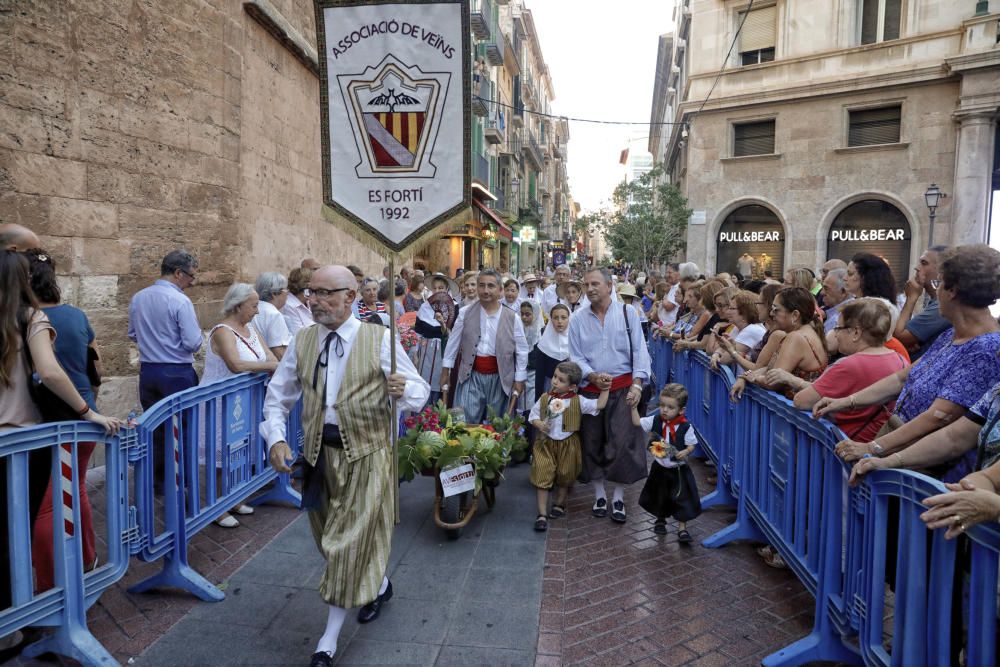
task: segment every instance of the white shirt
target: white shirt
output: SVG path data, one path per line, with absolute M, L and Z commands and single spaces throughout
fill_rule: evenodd
M 674 304 L 674 308 L 668 311 L 662 308 L 662 306 L 658 308 L 658 317 L 664 326 L 671 326 L 676 322 L 678 310 L 678 305 L 676 299 L 676 295 L 679 288 L 679 283 L 670 287 L 665 298 L 668 301 Z
M 571 436 L 573 432 L 564 431 L 562 427 L 563 423 L 563 412 L 558 415 L 549 415 L 547 420 L 550 425 L 548 437 L 553 440 L 563 440 Z M 598 415 L 600 411 L 597 407 L 598 399 L 590 399 L 578 395 L 580 404 L 581 413 L 594 416 Z M 535 403 L 529 414 L 529 423 L 540 419 L 540 413 L 541 397 Z
M 544 315 L 548 316 L 552 308 L 559 300 L 556 291 L 556 284 L 551 284 L 546 287 L 542 293 L 540 303 Z
M 294 337 L 298 330 L 304 327 L 312 325 L 314 322 L 311 311 L 308 307 L 293 294 L 289 293 L 286 302 L 281 311 L 282 315 L 284 316 L 289 334 Z
M 286 422 L 289 412 L 301 396 L 302 386 L 296 372 L 297 356 L 293 338 L 269 383 L 264 403 L 264 420 L 260 425 L 260 432 L 270 449 L 275 443 L 286 440 Z M 350 316 L 337 330 L 343 341 L 343 357 L 338 356 L 335 351 L 336 341 L 331 342 L 327 367 L 325 424 L 338 424 L 336 411 L 333 406 L 337 399 L 349 356 L 358 331 L 363 324 L 355 318 Z M 397 340 L 396 345 L 397 373 L 404 375 L 406 380 L 404 394 L 397 402 L 397 410 L 420 410 L 429 398 L 430 388 L 427 382 L 422 378 Z M 391 358 L 390 333 L 387 328 L 383 335 L 380 353 L 380 365 L 387 378 L 391 373 Z M 330 330 L 322 325 L 315 325 L 320 326 L 318 344 L 321 348 Z
M 476 350 L 478 356 L 496 356 L 496 338 L 498 325 L 503 306 L 501 305 L 494 314 L 490 315 L 486 312 L 485 308 L 481 310 L 480 321 L 480 336 Z M 527 377 L 527 360 L 529 351 L 520 317 L 516 317 L 514 329 L 515 355 L 515 368 L 514 381 L 525 381 Z M 462 342 L 462 333 L 464 329 L 464 318 L 471 308 L 461 308 L 459 312 L 455 324 L 449 337 L 442 363 L 443 368 L 448 369 L 453 368 Z
M 258 313 L 251 322 L 260 333 L 266 346 L 270 348 L 288 346 L 291 336 L 285 318 L 279 310 L 271 302 L 260 301 L 258 305 Z
M 697 444 L 697 439 L 693 424 L 687 430 L 684 441 L 685 448 L 693 446 Z M 651 432 L 656 414 L 639 419 L 641 427 L 646 433 Z M 655 461 L 662 466 L 668 468 L 674 468 L 679 467 L 681 463 L 671 458 L 660 458 L 654 457 Z M 658 439 L 662 438 L 662 434 L 655 434 Z
M 748 325 L 738 332 L 734 339 L 734 343 L 739 343 L 744 345 L 751 349 L 757 346 L 766 333 L 766 328 L 763 324 L 755 323 Z

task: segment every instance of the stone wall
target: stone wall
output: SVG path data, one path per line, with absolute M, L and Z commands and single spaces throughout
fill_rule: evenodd
M 111 377 L 102 395 L 102 408 L 118 415 L 136 404 L 137 353 L 127 338 L 127 307 L 132 294 L 156 279 L 163 254 L 182 246 L 199 256 L 198 284 L 189 291 L 205 329 L 217 320 L 222 293 L 235 280 L 251 281 L 260 270 L 287 271 L 309 254 L 323 261 L 357 264 L 379 276 L 383 261 L 321 219 L 319 79 L 246 13 L 239 0 L 122 0 L 46 2 L 9 0 L 0 13 L 0 221 L 20 223 L 36 231 L 56 259 L 65 289 L 64 300 L 85 309 L 92 321 Z M 311 43 L 315 40 L 313 5 L 307 0 L 274 1 L 275 8 Z

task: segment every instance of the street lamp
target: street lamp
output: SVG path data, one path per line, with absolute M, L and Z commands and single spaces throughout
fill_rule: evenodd
M 938 187 L 935 183 L 931 185 L 924 194 L 925 202 L 929 211 L 929 238 L 928 247 L 934 246 L 934 226 L 936 215 L 936 210 L 939 204 L 941 198 L 946 196 Z

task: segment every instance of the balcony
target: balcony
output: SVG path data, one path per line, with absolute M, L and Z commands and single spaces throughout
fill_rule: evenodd
M 492 38 L 483 44 L 485 58 L 488 64 L 492 66 L 500 66 L 504 65 L 505 51 L 504 37 L 499 30 L 494 30 Z
M 529 134 L 528 138 L 522 141 L 522 152 L 534 163 L 536 170 L 541 171 L 544 167 L 544 158 L 543 160 L 541 149 L 534 136 Z
M 494 145 L 503 143 L 505 139 L 506 131 L 503 112 L 495 113 L 493 118 L 489 118 L 486 122 L 484 133 L 484 137 L 487 142 Z
M 473 75 L 472 88 L 472 111 L 476 116 L 485 117 L 489 113 L 488 102 L 490 95 L 489 78 L 483 73 Z
M 477 154 L 473 154 L 473 179 L 477 181 L 489 190 L 490 184 L 490 162 L 485 156 Z
M 524 100 L 529 101 L 537 101 L 535 88 L 533 78 L 527 74 L 521 76 L 521 93 Z
M 491 27 L 495 32 L 495 26 L 493 20 L 493 13 L 492 0 L 472 0 L 470 10 L 471 19 L 470 24 L 471 29 L 475 37 L 481 41 L 486 41 L 490 39 L 491 35 Z
M 558 141 L 554 141 L 552 144 L 552 156 L 558 159 L 563 159 L 565 156 L 564 148 L 562 143 Z

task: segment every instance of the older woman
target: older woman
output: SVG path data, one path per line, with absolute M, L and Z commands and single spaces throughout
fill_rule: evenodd
M 312 269 L 296 268 L 291 271 L 288 277 L 288 292 L 285 303 L 280 309 L 285 319 L 290 336 L 294 336 L 299 329 L 313 324 L 311 309 L 306 305 L 303 292 L 307 287 L 312 275 Z
M 675 349 L 704 349 L 708 343 L 706 337 L 722 319 L 721 314 L 717 311 L 715 298 L 717 294 L 727 287 L 722 281 L 712 280 L 704 284 L 700 291 L 703 309 L 698 318 L 688 333 L 680 340 L 675 343 Z
M 774 369 L 785 371 L 791 376 L 809 382 L 819 377 L 826 368 L 828 361 L 821 323 L 816 315 L 815 300 L 808 290 L 798 287 L 789 287 L 781 290 L 776 297 L 771 309 L 775 328 L 785 332 L 779 348 L 766 367 L 753 370 L 738 379 L 731 391 L 731 395 L 738 400 L 742 395 L 743 387 L 740 383 L 753 382 L 769 389 L 782 389 L 790 397 L 789 383 L 781 376 L 772 376 L 773 381 L 768 379 L 768 372 Z
M 356 310 L 355 314 L 358 319 L 366 322 L 371 321 L 377 323 L 383 323 L 382 315 L 387 315 L 387 308 L 384 302 L 378 300 L 379 283 L 373 278 L 367 277 L 361 279 L 360 285 L 359 298 L 355 305 Z
M 940 268 L 942 283 L 938 291 L 941 315 L 954 325 L 942 333 L 917 363 L 846 397 L 821 399 L 814 408 L 814 414 L 819 416 L 861 406 L 880 405 L 897 398 L 895 412 L 902 422 L 901 426 L 869 443 L 861 443 L 848 439 L 838 444 L 837 451 L 845 460 L 852 461 L 867 454 L 888 457 L 903 451 L 921 438 L 959 419 L 1000 377 L 1000 324 L 990 315 L 989 308 L 1000 296 L 1000 252 L 982 244 L 956 247 L 942 254 Z M 958 479 L 971 469 L 972 457 L 968 455 L 961 461 L 952 461 L 934 473 L 947 481 Z
M 739 367 L 738 371 L 749 371 L 761 368 L 766 369 L 771 359 L 778 350 L 785 336 L 785 332 L 777 329 L 771 313 L 771 308 L 777 295 L 784 287 L 779 284 L 774 283 L 764 285 L 760 293 L 754 303 L 757 310 L 757 316 L 766 331 L 758 343 L 750 348 L 745 355 L 735 354 L 736 348 L 733 341 L 721 340 L 720 343 Z
M 259 298 L 252 286 L 246 283 L 235 283 L 228 290 L 224 298 L 222 311 L 223 319 L 209 331 L 204 370 L 200 386 L 223 380 L 243 372 L 273 372 L 278 362 L 271 350 L 263 343 L 256 329 L 251 323 L 258 311 Z M 240 523 L 228 512 L 215 521 L 220 527 L 235 528 Z M 239 514 L 252 514 L 254 509 L 246 505 L 240 504 L 232 510 Z M 221 455 L 221 438 L 216 435 L 216 454 Z
M 53 393 L 79 414 L 79 418 L 101 426 L 114 435 L 123 423 L 119 419 L 103 417 L 79 393 L 57 359 L 53 343 L 56 333 L 30 286 L 28 261 L 20 253 L 9 250 L 0 250 L 0 336 L 0 432 L 38 424 L 44 420 L 29 391 L 31 379 L 27 357 L 29 352 L 34 369 L 42 383 Z M 28 518 L 33 526 L 50 485 L 51 471 L 51 452 L 48 447 L 31 451 L 28 455 Z M 0 610 L 10 606 L 11 596 L 8 531 L 0 529 Z M 11 510 L 8 505 L 7 472 L 7 458 L 0 458 L 0 516 L 9 517 Z
M 736 357 L 748 358 L 750 351 L 758 345 L 765 335 L 767 331 L 765 326 L 759 322 L 759 315 L 758 304 L 761 299 L 760 295 L 747 291 L 739 290 L 730 297 L 725 315 L 728 321 L 733 324 L 735 331 L 723 336 L 718 337 L 716 350 L 712 356 L 713 367 L 720 363 L 725 364 L 734 363 Z
M 797 391 L 793 400 L 796 407 L 802 410 L 811 410 L 820 399 L 826 397 L 838 398 L 850 395 L 906 367 L 906 361 L 894 351 L 885 347 L 885 339 L 890 329 L 891 315 L 888 307 L 882 299 L 862 298 L 845 304 L 842 310 L 839 326 L 834 330 L 839 339 L 841 351 L 845 356 L 835 362 L 814 383 L 808 383 L 782 370 L 774 369 L 768 372 L 766 378 L 769 383 L 776 384 L 782 382 Z M 834 422 L 851 438 L 859 442 L 871 442 L 889 417 L 894 406 L 892 402 L 884 406 L 874 406 L 841 412 L 834 415 Z
M 255 289 L 259 296 L 258 313 L 253 319 L 252 324 L 261 335 L 265 344 L 275 356 L 280 361 L 290 341 L 291 337 L 286 321 L 281 311 L 286 304 L 289 294 L 287 278 L 276 272 L 267 272 L 259 275 L 255 283 Z
M 460 307 L 466 307 L 478 301 L 477 284 L 478 272 L 472 271 L 463 274 L 461 281 L 461 296 Z
M 660 336 L 667 337 L 673 340 L 678 340 L 687 336 L 704 311 L 704 306 L 701 301 L 701 292 L 703 285 L 700 281 L 683 281 L 678 292 L 683 311 L 673 325 L 661 327 L 654 331 L 654 337 Z

